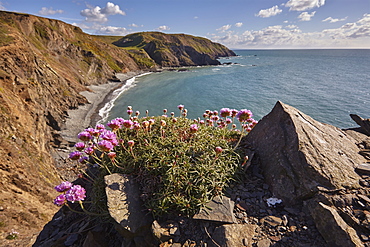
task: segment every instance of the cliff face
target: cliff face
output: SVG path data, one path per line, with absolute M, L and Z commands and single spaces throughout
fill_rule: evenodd
M 156 32 L 142 32 L 128 35 L 112 43 L 115 44 L 114 45 L 125 48 L 133 54 L 137 54 L 141 50 L 141 54 L 146 53 L 148 58 L 149 57 L 157 64 L 164 67 L 195 66 L 202 65 L 219 65 L 218 57 L 235 56 L 236 54 L 221 44 L 215 43 L 207 39 L 183 34 L 167 34 Z
M 0 11 L 0 199 L 0 234 L 0 244 L 6 234 L 13 229 L 19 232 L 21 236 L 29 236 L 32 231 L 39 230 L 47 222 L 57 209 L 51 202 L 54 195 L 53 186 L 61 181 L 53 164 L 50 152 L 52 146 L 58 147 L 58 133 L 68 110 L 87 102 L 78 92 L 87 90 L 86 85 L 104 83 L 117 72 L 121 72 L 140 69 L 139 67 L 123 49 L 105 43 L 89 35 L 85 34 L 78 28 L 59 21 L 21 14 Z
M 60 21 L 22 14 L 0 11 L 0 209 L 0 245 L 7 233 L 13 229 L 19 232 L 21 236 L 32 236 L 50 219 L 57 209 L 52 203 L 55 193 L 52 188 L 61 181 L 51 155 L 52 147 L 57 148 L 61 142 L 59 132 L 67 115 L 67 110 L 75 108 L 88 102 L 79 92 L 87 90 L 86 86 L 105 83 L 117 72 L 137 71 L 164 66 L 172 66 L 218 64 L 215 57 L 235 55 L 222 46 L 200 38 L 154 33 L 142 40 L 142 49 L 133 47 L 126 49 L 117 44 L 143 36 L 139 34 L 120 39 L 122 37 L 113 37 L 115 45 L 107 42 L 107 38 L 88 35 L 82 32 L 79 28 Z

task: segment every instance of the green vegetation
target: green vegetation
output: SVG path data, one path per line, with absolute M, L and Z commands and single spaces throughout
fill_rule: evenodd
M 247 159 L 242 159 L 243 151 L 238 146 L 243 135 L 254 127 L 256 123 L 250 111 L 245 109 L 240 111 L 224 108 L 220 110 L 220 118 L 217 111 L 213 112 L 209 111 L 204 114 L 205 120 L 193 120 L 186 118 L 187 112 L 180 104 L 180 117 L 176 118 L 171 112 L 171 117 L 163 116 L 138 118 L 140 113 L 136 112 L 136 117 L 131 117 L 133 110 L 129 107 L 130 120 L 116 118 L 106 124 L 111 130 L 105 129 L 104 125 L 97 125 L 95 129 L 89 128 L 82 132 L 78 136 L 82 142 L 76 143 L 75 147 L 79 151 L 71 152 L 70 158 L 84 164 L 88 162 L 99 165 L 99 175 L 93 178 L 94 183 L 91 201 L 93 202 L 90 208 L 99 206 L 94 213 L 104 213 L 104 207 L 103 199 L 105 203 L 103 176 L 114 173 L 130 174 L 141 186 L 141 197 L 147 209 L 155 216 L 174 214 L 179 215 L 192 216 L 216 195 L 221 195 L 230 182 L 237 180 L 240 171 Z M 62 193 L 54 202 L 58 205 L 63 205 L 67 202 Z M 233 123 L 235 116 L 241 123 L 242 131 L 238 131 Z M 81 153 L 87 153 L 90 157 L 84 157 Z M 168 110 L 164 110 L 165 115 Z M 90 175 L 86 176 L 91 179 Z
M 2 46 L 10 44 L 13 42 L 14 38 L 10 36 L 8 31 L 6 27 L 1 27 L 0 25 L 0 46 Z

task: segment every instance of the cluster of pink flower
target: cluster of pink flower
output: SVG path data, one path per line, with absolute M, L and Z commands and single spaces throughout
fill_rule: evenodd
M 215 111 L 206 110 L 203 116 L 205 119 L 205 121 L 200 119 L 199 123 L 203 124 L 207 123 L 208 126 L 214 126 L 215 123 L 220 128 L 224 128 L 231 124 L 233 129 L 236 129 L 236 124 L 234 124 L 234 119 L 237 118 L 241 124 L 244 129 L 248 132 L 250 132 L 253 128 L 253 127 L 259 122 L 252 118 L 253 115 L 251 111 L 246 109 L 243 109 L 239 111 L 235 109 L 223 108 L 219 111 L 221 112 Z
M 65 181 L 55 187 L 56 191 L 61 193 L 63 194 L 58 195 L 54 200 L 54 204 L 61 206 L 65 204 L 69 201 L 73 203 L 76 201 L 80 201 L 84 200 L 86 196 L 86 192 L 84 188 L 82 186 L 78 185 L 74 185 L 70 182 L 69 181 Z
M 107 130 L 103 124 L 97 124 L 95 128 L 88 128 L 78 134 L 78 138 L 82 141 L 75 144 L 76 151 L 70 153 L 69 158 L 73 160 L 77 160 L 82 163 L 86 163 L 89 158 L 87 157 L 93 154 L 95 149 L 107 153 L 108 157 L 114 160 L 115 154 L 113 150 L 118 144 L 123 144 L 123 140 L 117 140 L 116 131 L 123 128 L 129 129 L 150 131 L 156 120 L 148 118 L 148 111 L 146 111 L 146 117 L 142 117 L 144 121 L 140 123 L 137 121 L 140 114 L 140 112 L 136 111 L 134 116 L 132 116 L 133 112 L 132 107 L 129 105 L 127 112 L 130 118 L 126 120 L 122 118 L 116 118 L 108 122 L 107 125 L 112 130 Z M 231 124 L 233 129 L 236 130 L 236 124 L 234 124 L 234 119 L 237 118 L 241 124 L 241 125 L 248 133 L 258 122 L 252 118 L 252 111 L 245 109 L 239 111 L 234 109 L 222 108 L 219 113 L 218 111 L 214 111 L 206 110 L 203 116 L 206 120 L 193 120 L 196 122 L 190 125 L 189 132 L 193 134 L 199 130 L 198 124 L 203 125 L 214 126 L 215 124 L 220 128 L 224 128 Z M 187 111 L 184 107 L 184 105 L 178 105 L 177 107 L 183 117 L 187 117 Z M 161 128 L 166 126 L 167 124 L 165 120 L 161 120 L 160 123 Z M 177 122 L 173 112 L 171 112 L 172 121 L 173 123 Z M 167 117 L 167 109 L 164 109 L 162 117 Z
M 69 153 L 69 158 L 73 160 L 77 160 L 85 164 L 88 159 L 87 155 L 89 156 L 93 154 L 96 149 L 97 149 L 103 152 L 110 152 L 120 143 L 117 139 L 116 133 L 113 131 L 107 130 L 103 124 L 97 124 L 95 128 L 88 128 L 78 134 L 78 138 L 82 141 L 76 143 L 74 147 L 78 150 L 73 152 Z M 111 130 L 116 130 L 118 125 L 120 128 L 122 124 L 131 124 L 123 119 L 118 118 L 114 120 L 107 124 L 113 129 Z

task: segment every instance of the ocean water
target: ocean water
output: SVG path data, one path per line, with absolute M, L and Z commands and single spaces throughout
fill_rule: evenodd
M 121 90 L 117 91 L 117 97 L 108 108 L 101 110 L 101 114 L 107 119 L 118 117 L 127 117 L 127 106 L 132 106 L 134 111 L 140 111 L 142 117 L 147 109 L 150 115 L 162 115 L 165 108 L 179 116 L 177 105 L 183 104 L 188 111 L 188 118 L 200 118 L 205 110 L 218 110 L 224 107 L 239 109 L 248 109 L 252 111 L 256 120 L 260 120 L 264 116 L 270 112 L 277 101 L 281 101 L 294 107 L 306 114 L 321 122 L 331 124 L 340 128 L 348 128 L 358 126 L 351 120 L 349 113 L 357 114 L 365 118 L 370 118 L 370 50 L 236 50 L 237 57 L 221 58 L 220 63 L 232 63 L 218 66 L 192 67 L 187 71 L 183 72 L 168 71 L 164 72 L 147 74 L 131 79 Z

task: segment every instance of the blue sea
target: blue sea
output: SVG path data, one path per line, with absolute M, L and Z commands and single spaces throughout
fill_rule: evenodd
M 146 74 L 130 79 L 124 87 L 117 91 L 118 95 L 112 108 L 104 113 L 104 109 L 100 112 L 107 119 L 118 117 L 126 118 L 127 106 L 132 106 L 134 111 L 140 111 L 143 117 L 147 109 L 150 115 L 162 115 L 165 108 L 179 116 L 177 105 L 183 104 L 188 111 L 188 118 L 197 118 L 202 116 L 205 110 L 218 110 L 224 107 L 239 109 L 248 109 L 252 111 L 256 120 L 260 120 L 264 116 L 270 112 L 277 101 L 281 101 L 298 109 L 316 120 L 342 128 L 349 128 L 358 126 L 351 120 L 349 113 L 357 114 L 364 118 L 370 118 L 370 50 L 351 50 L 237 50 L 233 51 L 239 56 L 218 59 L 224 65 L 217 66 L 191 67 L 185 72 L 168 71 L 157 73 Z

